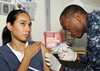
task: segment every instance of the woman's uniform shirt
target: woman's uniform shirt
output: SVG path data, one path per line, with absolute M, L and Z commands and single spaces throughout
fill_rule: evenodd
M 18 52 L 17 52 L 12 49 L 11 48 L 8 44 L 5 45 L 0 47 L 0 71 L 17 71 L 17 70 L 21 63 L 21 61 L 23 57 L 25 55 L 20 55 L 20 52 L 18 57 L 18 55 L 15 54 L 18 53 Z M 44 67 L 43 62 L 42 52 L 41 49 L 33 59 L 32 57 L 32 59 L 29 66 L 28 71 L 43 71 L 44 69 L 43 65 Z M 29 45 L 35 43 L 33 41 L 29 41 L 28 43 Z M 23 56 L 21 57 L 19 56 L 21 56 Z
M 87 33 L 86 31 L 87 35 L 87 48 L 88 54 L 84 55 L 80 55 L 80 62 L 88 65 L 87 66 L 85 69 L 83 69 L 79 68 L 81 69 L 71 69 L 67 67 L 63 70 L 66 71 L 100 71 L 100 11 L 96 12 L 96 11 L 91 12 L 93 13 L 88 13 L 87 16 L 86 21 L 87 19 Z

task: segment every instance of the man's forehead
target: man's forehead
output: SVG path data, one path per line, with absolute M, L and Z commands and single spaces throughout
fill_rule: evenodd
M 69 20 L 69 18 L 63 17 L 62 16 L 60 22 L 63 26 L 63 24 L 68 24 Z

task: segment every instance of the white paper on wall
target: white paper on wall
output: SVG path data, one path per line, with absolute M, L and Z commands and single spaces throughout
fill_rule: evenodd
M 15 9 L 20 9 L 24 10 L 29 13 L 30 16 L 32 20 L 35 20 L 35 12 L 37 5 L 35 1 L 36 0 L 16 0 L 16 4 Z

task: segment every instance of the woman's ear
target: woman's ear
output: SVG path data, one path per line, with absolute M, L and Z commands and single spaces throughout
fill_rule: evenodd
M 9 30 L 12 31 L 12 26 L 9 21 L 6 25 Z

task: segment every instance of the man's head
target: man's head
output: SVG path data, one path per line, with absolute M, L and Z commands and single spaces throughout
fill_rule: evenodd
M 86 31 L 86 16 L 87 12 L 81 7 L 77 5 L 70 5 L 64 9 L 60 16 L 60 22 L 62 26 L 67 32 L 67 34 L 74 38 L 81 38 Z

